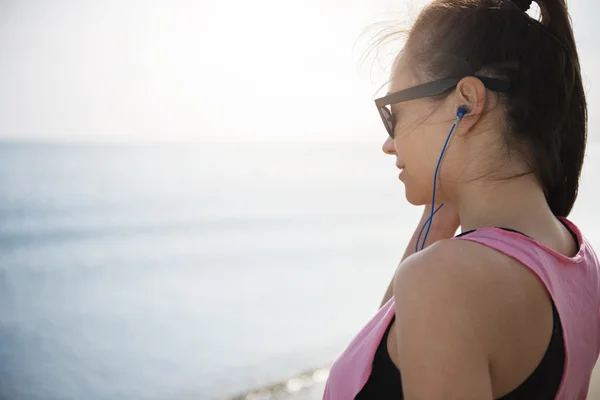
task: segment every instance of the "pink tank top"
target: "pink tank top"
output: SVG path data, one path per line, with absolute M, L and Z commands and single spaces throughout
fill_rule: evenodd
M 600 351 L 600 266 L 596 255 L 588 242 L 574 224 L 565 218 L 559 218 L 578 237 L 579 251 L 572 259 L 560 254 L 536 241 L 518 233 L 495 228 L 481 228 L 466 235 L 454 238 L 454 240 L 467 240 L 479 243 L 499 251 L 517 260 L 534 272 L 544 284 L 554 301 L 562 324 L 565 349 L 565 364 L 563 376 L 556 400 L 586 400 L 592 372 Z M 358 334 L 333 364 L 325 389 L 323 400 L 351 400 L 359 393 L 369 378 L 375 353 L 386 329 L 394 316 L 394 298 L 386 303 Z

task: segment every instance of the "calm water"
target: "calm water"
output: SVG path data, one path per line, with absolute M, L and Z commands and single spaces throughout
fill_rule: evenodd
M 0 144 L 0 399 L 213 399 L 290 377 L 301 371 L 330 362 L 376 309 L 420 212 L 407 205 L 391 157 L 384 157 L 377 144 L 208 145 L 149 147 L 28 145 Z M 590 151 L 578 205 L 571 217 L 592 241 L 600 244 L 600 192 L 597 188 L 600 147 Z

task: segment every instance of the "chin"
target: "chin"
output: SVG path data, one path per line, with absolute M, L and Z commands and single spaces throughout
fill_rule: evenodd
M 407 187 L 405 191 L 405 196 L 408 202 L 413 205 L 418 206 L 426 205 L 431 203 L 431 196 L 428 197 L 423 195 L 423 193 L 412 193 Z
M 433 181 L 429 182 L 425 179 L 421 180 L 411 179 L 415 176 L 408 175 L 407 177 L 402 177 L 401 182 L 404 183 L 405 193 L 406 198 L 409 203 L 416 206 L 431 205 L 433 193 L 431 189 Z M 438 184 L 438 189 L 436 192 L 435 204 L 440 203 L 445 196 Z
M 433 194 L 431 190 L 423 190 L 423 186 L 412 187 L 409 185 L 405 185 L 405 197 L 409 203 L 416 206 L 431 205 L 432 201 L 432 196 Z M 438 204 L 444 201 L 445 197 L 442 191 L 438 188 L 435 199 L 435 203 Z

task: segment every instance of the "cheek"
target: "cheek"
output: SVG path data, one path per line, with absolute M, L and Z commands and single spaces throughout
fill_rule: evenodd
M 428 133 L 426 129 L 418 128 L 405 134 L 397 135 L 394 144 L 397 152 L 408 169 L 414 169 L 422 171 L 427 170 L 431 168 L 432 161 L 435 157 L 437 145 L 430 142 Z
M 397 151 L 402 161 L 405 165 L 405 169 L 400 180 L 404 183 L 406 197 L 409 202 L 414 205 L 430 204 L 431 200 L 433 183 L 433 177 L 439 154 L 438 148 L 439 144 L 430 141 L 431 134 L 425 127 L 421 127 L 405 135 L 398 135 L 394 143 Z

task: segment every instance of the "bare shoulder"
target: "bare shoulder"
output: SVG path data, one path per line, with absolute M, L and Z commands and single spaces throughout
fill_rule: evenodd
M 493 301 L 486 292 L 492 286 L 482 266 L 493 260 L 493 255 L 469 242 L 445 240 L 436 243 L 425 250 L 406 259 L 400 266 L 394 278 L 394 290 L 396 313 L 394 354 L 390 355 L 402 372 L 403 388 L 406 398 L 425 399 L 492 399 L 494 390 L 489 370 L 492 339 Z
M 416 285 L 420 290 L 450 291 L 458 289 L 468 289 L 466 294 L 472 296 L 480 294 L 484 294 L 485 299 L 492 301 L 514 298 L 515 293 L 507 293 L 505 285 L 515 286 L 524 285 L 540 286 L 540 282 L 531 271 L 516 260 L 496 250 L 476 242 L 465 240 L 448 239 L 437 242 L 426 249 L 409 257 L 401 263 L 394 277 L 394 296 L 401 295 L 401 291 L 409 291 Z M 479 289 L 473 288 L 475 284 Z M 496 293 L 500 298 L 494 297 Z
M 434 308 L 445 305 L 442 309 L 447 314 L 451 305 L 455 312 L 465 313 L 464 317 L 481 322 L 490 322 L 485 325 L 493 328 L 498 319 L 520 307 L 525 302 L 531 303 L 532 296 L 537 297 L 543 302 L 547 300 L 547 294 L 543 286 L 535 275 L 517 261 L 495 250 L 481 244 L 465 240 L 449 240 L 440 241 L 424 250 L 409 257 L 400 265 L 394 277 L 393 287 L 397 308 Z
M 462 314 L 461 318 L 476 320 L 482 322 L 490 318 L 490 310 L 498 309 L 497 304 L 505 295 L 497 289 L 503 278 L 502 266 L 506 262 L 506 258 L 495 251 L 480 244 L 462 240 L 442 240 L 424 250 L 409 257 L 400 265 L 394 277 L 394 294 L 397 308 L 404 309 L 410 308 L 419 313 L 427 312 L 438 313 L 448 316 L 450 309 Z M 434 318 L 439 321 L 442 315 Z
M 455 398 L 442 396 L 452 386 L 457 398 L 496 398 L 515 387 L 530 374 L 545 349 L 551 328 L 552 315 L 545 290 L 533 273 L 513 259 L 481 244 L 463 240 L 443 240 L 408 258 L 398 267 L 393 284 L 396 312 L 394 356 L 403 375 L 406 390 L 416 398 Z M 536 341 L 540 343 L 539 348 L 529 350 Z M 471 393 L 473 397 L 460 397 L 460 393 Z M 527 364 L 522 370 L 513 366 Z M 455 360 L 461 360 L 459 369 Z
M 394 294 L 397 298 L 413 291 L 418 291 L 422 294 L 430 292 L 433 296 L 442 293 L 452 293 L 459 291 L 465 296 L 475 296 L 482 295 L 489 300 L 488 286 L 498 286 L 498 274 L 505 273 L 502 269 L 507 261 L 507 257 L 485 246 L 470 241 L 449 239 L 440 241 L 424 250 L 409 257 L 401 263 L 394 278 Z

